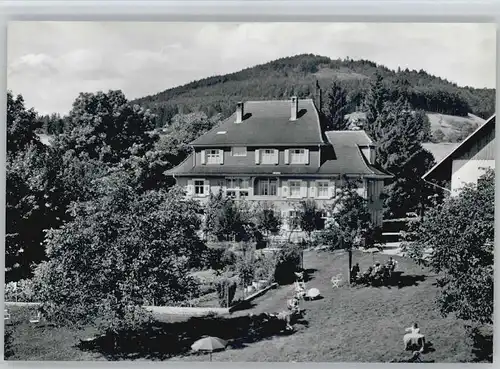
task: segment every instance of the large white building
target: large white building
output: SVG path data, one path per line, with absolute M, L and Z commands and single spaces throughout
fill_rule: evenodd
M 315 103 L 312 99 L 299 100 L 296 96 L 289 100 L 257 101 L 238 103 L 236 112 L 216 127 L 191 143 L 193 150 L 186 160 L 166 173 L 174 177 L 177 184 L 185 188 L 188 196 L 202 202 L 207 201 L 209 194 L 222 190 L 226 195 L 237 199 L 271 202 L 286 220 L 294 216 L 294 203 L 307 199 L 314 199 L 320 208 L 332 202 L 344 178 L 358 180 L 359 193 L 367 199 L 373 222 L 377 225 L 382 225 L 383 202 L 380 196 L 386 179 L 393 177 L 375 165 L 375 144 L 364 131 L 325 131 Z
M 493 115 L 473 133 L 463 141 L 449 154 L 426 173 L 422 178 L 426 181 L 444 188 L 449 191 L 452 196 L 458 195 L 463 187 L 467 184 L 477 184 L 478 178 L 484 174 L 486 170 L 495 168 L 495 115 Z

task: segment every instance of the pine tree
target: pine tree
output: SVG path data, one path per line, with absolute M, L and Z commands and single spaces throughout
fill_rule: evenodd
M 332 86 L 330 88 L 327 96 L 326 103 L 323 109 L 323 113 L 325 120 L 325 128 L 328 130 L 344 130 L 348 129 L 348 122 L 345 117 L 348 108 L 347 93 L 337 82 L 333 82 Z
M 383 111 L 385 103 L 389 100 L 390 96 L 387 88 L 385 87 L 383 78 L 381 74 L 377 73 L 375 75 L 375 79 L 371 82 L 369 90 L 365 98 L 364 106 L 366 113 L 366 122 L 365 129 L 370 136 L 376 140 L 377 140 L 383 128 L 384 124 L 379 118 Z

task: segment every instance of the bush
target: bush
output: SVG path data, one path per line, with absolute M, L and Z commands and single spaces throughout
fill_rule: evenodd
M 250 249 L 238 256 L 236 264 L 236 270 L 240 280 L 245 288 L 249 285 L 254 281 L 255 275 L 256 263 L 255 256 L 255 252 L 253 248 Z
M 290 244 L 281 249 L 278 253 L 276 263 L 276 267 L 274 275 L 274 280 L 280 284 L 287 284 L 291 283 L 295 281 L 295 277 L 294 272 L 295 272 L 301 269 L 301 265 L 302 251 L 300 247 L 296 245 Z
M 223 248 L 207 248 L 204 253 L 203 257 L 203 267 L 208 269 L 219 270 L 223 270 L 231 267 L 235 265 L 236 261 L 236 255 L 231 251 L 227 249 Z
M 29 279 L 25 279 L 17 282 L 10 282 L 5 285 L 5 293 L 4 297 L 5 301 L 33 302 L 36 302 L 37 298 L 33 280 Z
M 226 308 L 230 306 L 234 298 L 236 292 L 237 284 L 235 280 L 227 278 L 223 278 L 218 281 L 217 286 L 217 292 L 219 301 L 219 305 Z
M 272 255 L 265 255 L 260 256 L 256 261 L 255 278 L 257 280 L 265 280 L 269 282 L 273 282 L 275 277 L 276 263 L 276 258 Z

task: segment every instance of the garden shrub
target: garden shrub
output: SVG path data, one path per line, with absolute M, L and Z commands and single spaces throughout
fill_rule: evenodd
M 33 302 L 36 302 L 37 298 L 36 293 L 36 289 L 33 280 L 29 279 L 24 279 L 17 282 L 10 282 L 5 285 L 4 296 L 5 301 Z
M 269 282 L 273 282 L 274 281 L 276 266 L 276 257 L 273 255 L 267 255 L 265 254 L 260 256 L 256 259 L 255 280 L 265 280 Z
M 217 284 L 217 292 L 219 301 L 219 305 L 226 308 L 230 306 L 235 296 L 237 285 L 236 281 L 233 279 L 225 278 L 221 278 Z
M 236 268 L 237 274 L 240 280 L 244 287 L 248 286 L 254 281 L 255 277 L 256 262 L 255 257 L 255 252 L 253 248 L 252 248 L 238 256 L 236 264 Z
M 295 277 L 294 272 L 295 272 L 301 269 L 301 259 L 302 251 L 300 246 L 290 244 L 282 248 L 281 248 L 277 255 L 276 265 L 275 274 L 274 272 L 275 281 L 280 284 L 287 284 L 291 283 L 295 281 Z
M 224 248 L 207 248 L 204 253 L 203 258 L 203 264 L 204 268 L 216 270 L 223 270 L 227 268 L 231 268 L 235 264 L 236 260 L 236 255 L 231 250 Z

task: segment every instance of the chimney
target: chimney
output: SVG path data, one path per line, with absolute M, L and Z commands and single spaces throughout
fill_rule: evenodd
M 290 120 L 294 121 L 295 120 L 297 119 L 298 109 L 298 100 L 297 96 L 292 96 L 291 99 L 291 116 Z
M 236 119 L 235 123 L 240 124 L 238 123 L 242 123 L 244 114 L 244 106 L 243 102 L 239 102 L 237 103 L 236 114 Z

